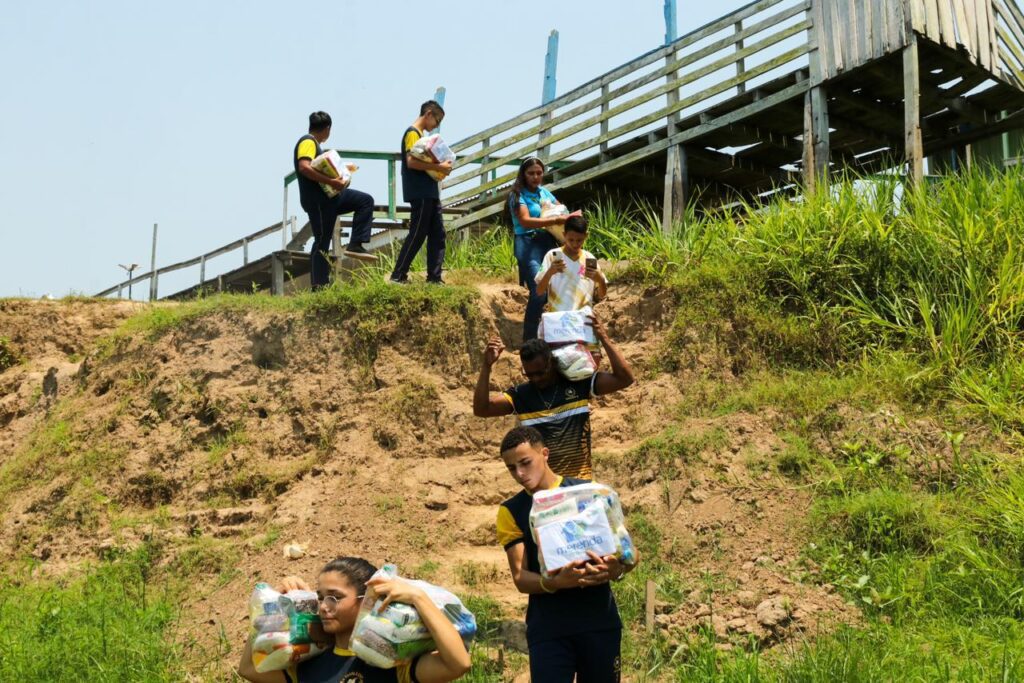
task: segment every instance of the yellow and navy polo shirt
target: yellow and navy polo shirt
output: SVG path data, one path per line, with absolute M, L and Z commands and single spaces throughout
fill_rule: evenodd
M 403 135 L 401 147 L 401 172 L 403 192 L 403 200 L 407 202 L 424 199 L 439 199 L 440 193 L 438 183 L 425 172 L 409 168 L 407 161 L 407 154 L 417 142 L 423 137 L 423 133 L 414 127 L 410 126 Z
M 314 657 L 288 669 L 286 675 L 289 683 L 419 683 L 415 676 L 415 668 L 418 658 L 407 664 L 391 669 L 382 669 L 374 667 L 357 658 L 352 650 L 335 647 L 333 650 Z
M 528 643 L 532 644 L 579 634 L 618 629 L 622 626 L 615 601 L 609 584 L 529 595 L 526 617 Z M 519 543 L 523 543 L 527 570 L 539 573 L 538 549 L 529 528 L 529 516 L 533 502 L 532 495 L 523 490 L 499 506 L 497 518 L 498 539 L 505 551 Z M 581 479 L 561 477 L 554 488 L 587 483 Z
M 582 380 L 571 381 L 559 376 L 555 383 L 541 391 L 528 382 L 509 388 L 503 395 L 512 405 L 521 425 L 534 427 L 539 430 L 549 451 L 549 465 L 555 473 L 564 476 L 588 479 L 592 476 L 590 415 L 589 400 L 593 393 L 595 375 Z
M 293 162 L 300 193 L 300 203 L 304 210 L 309 211 L 314 207 L 330 201 L 318 183 L 303 176 L 299 171 L 299 160 L 304 159 L 313 160 L 323 152 L 316 139 L 312 135 L 308 134 L 301 137 L 296 144 L 293 154 Z

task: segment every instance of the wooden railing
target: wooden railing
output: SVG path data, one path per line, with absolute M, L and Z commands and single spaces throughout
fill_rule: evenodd
M 812 48 L 810 0 L 758 0 L 578 87 L 556 99 L 451 145 L 459 157 L 452 175 L 443 183 L 445 204 L 468 203 L 476 209 L 452 224 L 454 228 L 503 210 L 497 190 L 514 180 L 515 171 L 497 174 L 498 168 L 543 148 L 549 152 L 543 157 L 546 163 L 569 161 L 590 154 L 606 155 L 611 142 L 675 121 L 678 116 L 696 113 L 725 98 L 754 88 L 755 82 L 806 68 Z M 582 182 L 635 161 L 633 157 L 602 159 L 599 165 L 571 178 L 573 182 Z M 674 143 L 668 138 L 662 146 L 652 145 L 643 151 L 648 155 L 656 154 Z M 550 184 L 556 189 L 568 179 Z
M 1024 89 L 1024 14 L 1018 6 L 1016 0 L 994 0 L 994 15 L 993 27 L 995 38 L 999 75 L 1012 85 Z
M 159 276 L 198 265 L 200 269 L 198 282 L 203 283 L 206 279 L 206 263 L 216 257 L 224 255 L 237 250 L 242 250 L 243 264 L 249 264 L 249 247 L 251 243 L 262 238 L 281 232 L 282 246 L 286 243 L 290 227 L 294 232 L 294 219 L 287 222 L 279 222 L 206 253 L 195 257 L 135 276 L 100 292 L 94 296 L 101 297 L 117 294 L 119 298 L 125 288 L 138 283 L 149 281 L 150 285 L 149 294 L 150 301 L 158 298 L 158 290 Z

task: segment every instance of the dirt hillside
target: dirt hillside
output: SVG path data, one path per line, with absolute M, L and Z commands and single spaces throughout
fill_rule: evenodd
M 110 336 L 124 320 L 144 307 L 133 303 L 7 301 L 0 303 L 0 331 L 19 362 L 0 373 L 0 492 L 3 496 L 0 553 L 8 561 L 28 554 L 40 560 L 42 571 L 61 574 L 103 554 L 152 540 L 161 543 L 172 570 L 197 574 L 196 591 L 187 608 L 186 631 L 200 641 L 240 643 L 246 626 L 245 599 L 254 581 L 292 573 L 312 577 L 323 562 L 340 553 L 394 561 L 411 573 L 499 601 L 509 621 L 519 620 L 526 602 L 510 588 L 503 551 L 494 543 L 495 506 L 516 489 L 494 452 L 511 419 L 486 420 L 472 417 L 471 400 L 485 334 L 494 329 L 516 347 L 525 295 L 516 287 L 480 285 L 479 314 L 467 317 L 450 313 L 387 328 L 368 362 L 346 325 L 322 325 L 301 316 L 268 311 L 218 312 L 181 322 L 163 333 Z M 659 606 L 658 625 L 676 637 L 709 623 L 724 646 L 749 633 L 767 644 L 853 618 L 854 610 L 813 578 L 814 567 L 801 560 L 809 495 L 765 464 L 784 446 L 770 411 L 682 419 L 678 428 L 662 434 L 681 402 L 696 400 L 695 382 L 733 383 L 735 364 L 727 343 L 717 344 L 698 329 L 678 336 L 680 347 L 666 348 L 666 330 L 675 318 L 672 297 L 656 289 L 619 291 L 598 309 L 637 372 L 638 383 L 624 392 L 597 400 L 592 422 L 597 478 L 618 487 L 629 513 L 641 512 L 660 525 L 664 558 L 679 570 L 688 588 L 684 601 Z M 496 389 L 520 381 L 517 359 L 508 352 L 496 366 Z M 678 453 L 668 460 L 647 458 L 642 443 L 660 434 Z M 289 541 L 305 545 L 305 557 L 285 560 L 281 549 Z M 670 373 L 657 360 L 667 352 L 681 359 Z

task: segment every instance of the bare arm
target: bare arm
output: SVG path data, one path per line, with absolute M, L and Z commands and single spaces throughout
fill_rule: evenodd
M 536 290 L 538 294 L 546 294 L 552 277 L 556 274 L 565 272 L 566 267 L 563 258 L 555 257 L 548 268 L 543 274 L 540 279 L 536 281 Z
M 602 272 L 596 268 L 595 269 L 587 268 L 586 271 L 586 277 L 590 278 L 595 283 L 594 302 L 596 303 L 605 299 L 607 295 L 607 282 Z
M 504 345 L 498 337 L 492 337 L 489 341 L 483 355 L 483 360 L 480 375 L 474 392 L 473 405 L 473 412 L 476 417 L 496 417 L 512 414 L 513 406 L 503 395 L 490 392 L 490 375 L 492 367 L 504 349 Z
M 349 185 L 338 178 L 332 178 L 313 168 L 309 159 L 304 158 L 299 160 L 298 165 L 298 170 L 301 175 L 315 182 L 326 184 L 339 190 L 344 189 Z
M 586 570 L 583 563 L 579 562 L 568 565 L 549 577 L 542 577 L 539 573 L 526 569 L 525 546 L 522 542 L 505 549 L 514 584 L 520 593 L 529 594 L 551 593 L 563 589 L 580 587 L 586 585 Z
M 591 318 L 591 324 L 594 330 L 595 336 L 602 345 L 608 357 L 612 372 L 598 372 L 594 380 L 593 387 L 595 395 L 602 395 L 615 392 L 630 386 L 635 381 L 631 367 L 617 347 L 613 344 L 608 336 L 603 324 L 594 314 Z
M 451 173 L 453 169 L 452 162 L 448 161 L 442 162 L 428 162 L 417 158 L 411 154 L 406 154 L 406 159 L 408 167 L 414 170 L 423 171 L 436 171 L 441 172 L 447 175 Z
M 422 657 L 417 661 L 415 674 L 420 683 L 446 683 L 460 677 L 471 668 L 471 659 L 459 634 L 455 627 L 426 594 L 423 590 L 405 581 L 395 580 L 374 580 L 368 583 L 379 596 L 384 598 L 384 606 L 393 602 L 400 602 L 414 607 L 434 640 L 437 650 Z

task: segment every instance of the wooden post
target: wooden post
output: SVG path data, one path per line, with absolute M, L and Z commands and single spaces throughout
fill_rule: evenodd
M 827 185 L 830 159 L 830 146 L 827 98 L 824 88 L 820 85 L 809 89 L 805 95 L 803 145 L 803 167 L 805 188 L 808 193 L 815 192 L 819 183 Z
M 223 275 L 218 275 L 217 278 L 217 291 L 219 292 L 223 292 L 224 288 L 223 283 Z
M 155 301 L 158 295 L 158 276 L 156 270 L 156 257 L 157 239 L 158 225 L 154 222 L 152 239 L 151 260 L 151 271 L 149 301 Z
M 271 295 L 280 296 L 284 294 L 284 264 L 278 254 L 271 254 Z
M 390 159 L 388 162 L 388 219 L 395 220 L 397 216 L 396 203 L 396 160 Z
M 736 75 L 739 76 L 745 72 L 745 60 L 741 58 L 736 63 Z M 734 30 L 736 34 L 742 33 L 743 27 L 742 21 L 734 23 Z M 746 90 L 746 82 L 740 82 L 737 86 L 737 90 L 738 94 L 743 94 Z M 737 41 L 735 46 L 736 52 L 741 52 L 744 47 L 744 42 L 742 38 Z
M 249 261 L 249 257 L 248 240 L 244 238 L 242 243 L 243 249 L 243 265 L 248 265 Z
M 610 107 L 609 97 L 610 87 L 606 83 L 601 90 L 601 110 L 602 114 L 606 113 Z M 609 146 L 609 142 L 605 140 L 600 143 L 599 158 L 599 163 L 603 163 L 607 158 L 607 154 Z M 600 134 L 603 138 L 608 132 L 609 128 L 609 120 L 606 118 L 600 122 Z
M 645 628 L 649 633 L 653 633 L 655 626 L 655 613 L 656 591 L 656 585 L 652 580 L 648 579 L 646 583 L 645 596 Z
M 665 0 L 664 11 L 666 28 L 665 37 L 665 46 L 676 40 L 677 34 L 676 29 L 677 25 L 676 16 L 676 0 Z M 676 123 L 679 119 L 679 111 L 669 115 L 666 124 L 667 137 L 672 137 L 677 131 Z M 666 98 L 669 106 L 677 104 L 679 100 L 679 89 L 675 88 L 667 92 Z M 666 82 L 670 83 L 678 79 L 679 75 L 677 70 L 666 75 Z M 667 64 L 674 61 L 676 53 L 670 52 L 665 59 Z
M 683 145 L 672 145 L 667 150 L 667 155 L 665 176 L 662 225 L 663 232 L 667 234 L 672 230 L 674 225 L 683 217 L 688 197 L 688 162 L 686 150 Z
M 677 7 L 676 0 L 664 0 L 664 16 L 666 29 L 665 36 L 665 43 L 666 45 L 676 40 L 677 36 L 677 14 L 676 9 Z
M 200 258 L 200 271 L 199 284 L 201 288 L 205 281 L 206 261 L 206 256 L 202 255 Z
M 920 69 L 917 36 L 911 31 L 908 44 L 903 51 L 904 83 L 904 97 L 905 153 L 907 165 L 907 178 L 912 184 L 916 185 L 923 181 L 923 148 L 921 128 L 920 87 Z
M 283 211 L 281 224 L 282 230 L 281 234 L 282 244 L 281 248 L 283 250 L 287 249 L 288 239 L 286 226 L 288 221 L 288 176 L 285 177 L 284 186 Z
M 484 155 L 480 162 L 481 166 L 486 165 L 491 158 L 487 152 L 491 139 L 489 136 L 482 139 L 482 144 L 481 151 Z M 487 184 L 488 180 L 488 174 L 485 172 L 480 174 L 480 185 L 482 186 Z M 484 191 L 479 197 L 481 201 L 491 196 L 494 192 L 490 191 Z
M 542 105 L 546 105 L 555 99 L 557 63 L 559 35 L 558 30 L 551 30 L 548 39 L 548 45 L 545 60 L 545 70 L 542 94 Z M 542 128 L 539 133 L 539 139 L 540 147 L 537 155 L 544 160 L 550 152 L 550 146 L 542 143 L 550 134 L 550 129 Z M 541 116 L 541 124 L 547 123 L 553 116 L 548 112 Z

